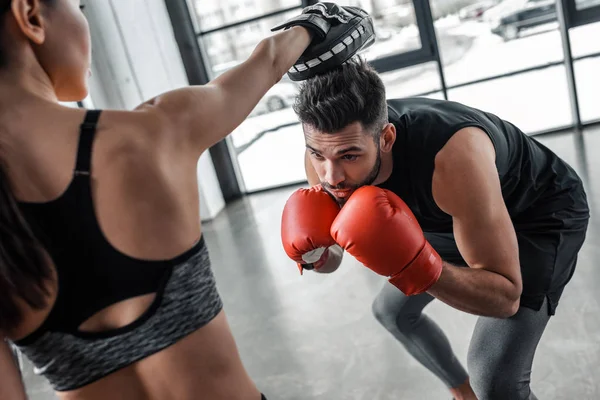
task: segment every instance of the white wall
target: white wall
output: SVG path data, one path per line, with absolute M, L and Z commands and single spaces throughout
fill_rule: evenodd
M 88 0 L 83 2 L 86 6 L 85 13 L 89 21 L 92 37 L 93 55 L 92 76 L 90 84 L 91 97 L 94 107 L 114 109 L 132 109 L 141 103 L 163 92 L 188 85 L 184 68 L 173 33 L 168 13 L 163 0 Z M 224 208 L 225 204 L 209 152 L 205 152 L 198 162 L 198 172 L 200 192 L 200 212 L 202 220 L 211 220 Z

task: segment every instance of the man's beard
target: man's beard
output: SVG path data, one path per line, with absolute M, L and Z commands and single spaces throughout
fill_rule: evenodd
M 353 192 L 357 189 L 363 186 L 367 186 L 372 184 L 377 178 L 379 174 L 381 166 L 381 155 L 379 151 L 377 153 L 377 158 L 374 165 L 372 169 L 368 175 L 364 180 L 357 184 L 348 184 L 344 182 L 334 186 L 329 185 L 325 182 L 321 182 L 321 186 L 327 191 L 329 192 L 332 190 L 349 190 Z M 348 198 L 339 199 L 329 193 L 340 205 L 344 205 Z

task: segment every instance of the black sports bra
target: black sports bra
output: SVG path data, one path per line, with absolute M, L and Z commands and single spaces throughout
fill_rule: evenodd
M 172 259 L 159 261 L 140 260 L 122 254 L 107 241 L 98 224 L 93 203 L 90 179 L 91 153 L 100 110 L 89 110 L 81 127 L 76 167 L 72 181 L 65 192 L 57 199 L 44 203 L 19 203 L 24 216 L 53 259 L 58 275 L 58 295 L 52 310 L 42 326 L 29 336 L 14 343 L 33 361 L 37 372 L 46 376 L 57 390 L 73 389 L 101 377 L 110 372 L 161 349 L 210 321 L 220 310 L 222 305 L 215 286 L 204 238 L 186 252 Z M 120 301 L 151 293 L 157 294 L 154 302 L 144 315 L 128 326 L 106 332 L 83 332 L 78 327 L 99 311 Z

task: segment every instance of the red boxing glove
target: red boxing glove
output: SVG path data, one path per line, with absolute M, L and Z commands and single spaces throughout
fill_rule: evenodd
M 285 252 L 293 260 L 297 262 L 300 273 L 305 269 L 318 269 L 326 260 L 328 255 L 327 248 L 337 243 L 331 238 L 330 227 L 340 210 L 339 205 L 319 184 L 309 189 L 300 189 L 293 193 L 286 203 L 283 211 L 281 231 L 282 240 Z
M 365 186 L 356 190 L 351 196 L 338 215 L 331 228 L 331 233 L 336 242 L 359 261 L 378 274 L 389 277 L 389 281 L 407 295 L 413 295 L 425 292 L 439 279 L 442 269 L 442 259 L 426 240 L 420 227 L 413 213 L 399 197 L 390 191 L 372 186 Z

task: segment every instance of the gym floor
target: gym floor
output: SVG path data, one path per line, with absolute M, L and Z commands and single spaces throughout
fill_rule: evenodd
M 286 188 L 249 196 L 230 205 L 214 220 L 203 225 L 220 291 L 223 297 L 227 314 L 245 364 L 251 376 L 270 400 L 303 400 L 308 399 L 331 400 L 427 400 L 450 399 L 449 392 L 436 378 L 413 359 L 371 316 L 371 302 L 385 281 L 346 255 L 339 270 L 330 275 L 307 274 L 300 276 L 295 266 L 284 253 L 280 239 L 280 217 L 285 201 L 295 188 Z M 547 400 L 600 399 L 600 381 L 596 380 L 600 363 L 600 269 L 596 263 L 600 256 L 600 221 L 595 213 L 600 187 L 600 161 L 593 154 L 600 146 L 600 127 L 585 130 L 582 138 L 570 133 L 543 136 L 537 139 L 556 152 L 574 167 L 585 181 L 592 214 L 587 241 L 581 252 L 576 273 L 565 291 L 556 316 L 552 319 L 539 345 L 532 373 L 532 387 L 538 398 Z M 477 317 L 453 309 L 435 300 L 425 310 L 444 330 L 460 360 L 465 364 L 469 341 Z M 30 400 L 55 399 L 46 382 L 32 373 L 31 366 L 26 362 L 24 376 Z

